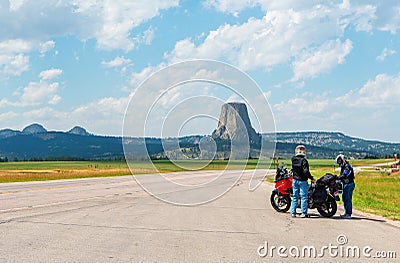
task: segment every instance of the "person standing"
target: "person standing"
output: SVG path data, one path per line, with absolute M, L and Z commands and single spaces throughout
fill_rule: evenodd
M 296 210 L 299 198 L 301 203 L 301 215 L 300 217 L 304 218 L 309 217 L 308 212 L 308 190 L 309 186 L 308 183 L 308 179 L 311 179 L 311 181 L 315 181 L 309 170 L 309 164 L 306 158 L 306 147 L 303 145 L 298 145 L 295 149 L 295 155 L 291 160 L 292 162 L 293 180 L 292 184 L 293 192 L 291 215 L 292 217 L 296 217 Z
M 335 159 L 335 163 L 339 165 L 340 169 L 341 169 L 339 178 L 338 179 L 343 183 L 343 187 L 342 196 L 344 205 L 345 213 L 342 215 L 340 215 L 341 218 L 350 219 L 352 214 L 352 197 L 355 186 L 355 184 L 354 179 L 355 179 L 353 167 L 351 165 L 347 160 L 346 156 L 342 154 L 339 154 Z

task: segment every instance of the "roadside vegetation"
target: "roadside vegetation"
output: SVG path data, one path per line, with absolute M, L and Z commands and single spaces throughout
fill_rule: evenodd
M 354 191 L 353 203 L 356 209 L 366 212 L 380 215 L 393 220 L 400 220 L 400 172 L 387 174 L 389 173 L 378 171 L 362 171 L 356 175 L 356 187 Z

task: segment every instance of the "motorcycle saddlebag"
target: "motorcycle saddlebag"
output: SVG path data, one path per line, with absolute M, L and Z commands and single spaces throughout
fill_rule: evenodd
M 316 203 L 321 203 L 325 202 L 327 198 L 327 194 L 324 186 L 323 185 L 319 185 L 317 184 L 312 194 L 312 198 L 315 204 Z
M 329 185 L 337 180 L 337 176 L 333 174 L 328 173 L 326 174 L 322 177 L 317 180 L 317 184 Z

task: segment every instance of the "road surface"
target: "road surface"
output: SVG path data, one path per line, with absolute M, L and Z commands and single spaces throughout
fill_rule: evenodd
M 141 188 L 131 176 L 38 182 L 0 184 L 0 262 L 269 262 L 343 262 L 398 262 L 400 255 L 400 228 L 398 224 L 379 218 L 363 214 L 355 214 L 352 220 L 339 219 L 340 210 L 332 219 L 321 218 L 316 210 L 310 210 L 311 219 L 291 218 L 288 213 L 276 213 L 269 203 L 269 196 L 274 185 L 265 182 L 254 192 L 248 191 L 249 174 L 245 174 L 230 191 L 215 201 L 200 205 L 188 206 L 171 205 L 152 197 Z M 209 171 L 201 173 L 182 173 L 173 175 L 176 181 L 197 183 L 204 181 L 220 172 Z M 232 177 L 238 172 L 231 172 Z

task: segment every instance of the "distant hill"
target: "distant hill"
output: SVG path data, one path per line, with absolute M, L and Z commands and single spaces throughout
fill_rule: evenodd
M 22 132 L 10 129 L 2 129 L 4 130 L 0 130 L 0 139 L 2 139 L 14 136 L 21 133 Z
M 281 132 L 276 134 L 276 138 L 278 147 L 278 154 L 287 155 L 288 153 L 292 154 L 294 150 L 295 145 L 300 144 L 311 146 L 308 152 L 309 156 L 328 158 L 333 156 L 339 152 L 343 152 L 355 158 L 374 157 L 378 157 L 393 156 L 394 153 L 400 153 L 400 143 L 390 143 L 370 140 L 366 140 L 359 138 L 351 137 L 339 132 L 319 132 L 311 131 L 309 132 Z M 288 146 L 292 146 L 289 151 Z M 332 151 L 332 155 L 328 153 Z
M 90 136 L 91 134 L 87 132 L 87 130 L 79 126 L 75 126 L 75 127 L 68 131 L 68 133 L 77 135 L 86 136 Z
M 87 159 L 109 159 L 120 158 L 124 156 L 121 137 L 103 136 L 93 135 L 82 127 L 77 126 L 66 132 L 56 131 L 47 131 L 41 124 L 33 124 L 28 126 L 21 131 L 9 129 L 0 130 L 0 160 L 19 160 L 42 159 L 66 159 L 70 158 Z M 393 143 L 365 140 L 348 136 L 338 132 L 286 132 L 276 134 L 276 155 L 283 158 L 292 157 L 296 144 L 304 144 L 308 148 L 308 158 L 334 158 L 339 152 L 355 158 L 378 157 L 389 157 L 396 153 L 400 156 L 400 143 Z M 185 155 L 190 158 L 200 157 L 199 143 L 202 138 L 211 136 L 199 135 L 178 138 L 180 147 L 185 150 Z M 145 138 L 146 147 L 152 158 L 165 158 L 161 138 Z M 135 147 L 144 143 L 143 138 L 130 138 L 124 142 L 131 146 L 133 158 L 143 158 L 135 151 Z M 216 139 L 218 152 L 217 157 L 222 158 L 228 156 L 223 152 L 230 151 L 230 146 Z M 257 154 L 257 149 L 252 148 L 251 152 L 253 156 Z M 172 139 L 166 139 L 164 143 L 174 142 Z M 265 133 L 262 139 L 270 137 Z
M 79 127 L 75 127 L 67 132 L 47 131 L 41 124 L 33 124 L 26 127 L 21 131 L 17 131 L 9 129 L 0 130 L 0 157 L 10 160 L 25 160 L 47 158 L 53 158 L 60 159 L 70 157 L 81 159 L 95 159 L 114 158 L 123 155 L 122 143 L 122 139 L 118 137 L 110 137 L 91 135 L 83 128 Z
M 32 124 L 26 127 L 22 130 L 22 134 L 28 135 L 33 134 L 40 134 L 47 133 L 47 131 L 42 125 L 38 124 Z
M 0 156 L 6 156 L 10 160 L 18 159 L 19 160 L 28 160 L 34 158 L 65 157 L 72 157 L 86 159 L 98 159 L 111 158 L 123 155 L 121 140 L 120 138 L 113 137 L 91 136 L 84 136 L 66 133 L 56 132 L 45 132 L 47 133 L 29 134 L 18 134 L 14 136 L 0 139 Z

